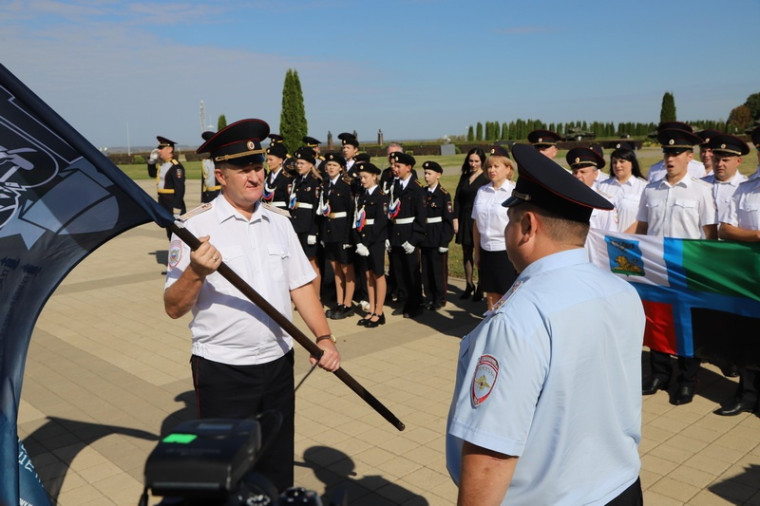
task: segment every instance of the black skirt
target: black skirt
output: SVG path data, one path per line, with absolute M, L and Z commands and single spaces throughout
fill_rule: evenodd
M 488 251 L 481 249 L 480 254 L 479 277 L 479 287 L 485 292 L 489 292 L 502 294 L 506 293 L 516 279 L 517 275 L 516 271 L 509 259 L 506 250 L 498 251 Z

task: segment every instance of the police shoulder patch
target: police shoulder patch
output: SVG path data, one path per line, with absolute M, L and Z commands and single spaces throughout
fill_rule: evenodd
M 181 259 L 182 255 L 182 240 L 176 239 L 171 242 L 168 254 L 168 266 L 172 269 L 176 267 Z
M 263 207 L 265 209 L 275 213 L 286 217 L 291 218 L 291 216 L 289 212 L 284 210 L 265 202 L 260 203 Z
M 205 203 L 191 210 L 180 216 L 180 220 L 185 221 L 190 218 L 197 215 L 201 214 L 212 208 L 213 208 L 213 202 L 208 202 L 210 203 Z
M 494 388 L 498 378 L 499 368 L 499 364 L 497 359 L 490 355 L 482 355 L 479 359 L 473 376 L 471 390 L 471 398 L 473 407 L 477 408 L 487 400 Z

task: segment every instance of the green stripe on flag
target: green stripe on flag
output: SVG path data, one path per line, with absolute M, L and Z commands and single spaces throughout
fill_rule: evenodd
M 760 244 L 741 243 L 698 240 L 683 240 L 683 265 L 689 289 L 696 291 L 748 298 L 760 302 Z

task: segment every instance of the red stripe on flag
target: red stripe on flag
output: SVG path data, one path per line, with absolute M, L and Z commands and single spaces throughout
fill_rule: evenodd
M 644 340 L 644 344 L 651 349 L 671 354 L 677 354 L 676 345 L 676 339 L 672 304 L 642 300 L 643 305 L 646 316 L 646 324 Z

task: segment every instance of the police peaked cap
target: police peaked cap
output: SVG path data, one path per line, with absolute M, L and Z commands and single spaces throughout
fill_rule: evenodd
M 270 140 L 270 145 L 278 144 L 284 142 L 284 137 L 278 134 L 272 133 L 267 136 Z
M 283 159 L 287 158 L 287 149 L 284 144 L 280 143 L 275 144 L 271 145 L 266 149 L 266 153 Z
M 701 139 L 700 145 L 705 146 L 709 143 L 712 137 L 719 135 L 722 133 L 715 130 L 706 129 L 694 133 Z
M 358 147 L 359 143 L 356 137 L 351 133 L 344 132 L 340 134 L 339 133 L 338 137 L 342 142 L 343 145 L 349 144 L 355 146 L 353 147 Z
M 365 161 L 356 163 L 357 170 L 360 172 L 367 172 L 376 175 L 380 174 L 381 170 L 369 161 Z
M 530 146 L 518 144 L 511 151 L 518 166 L 518 178 L 511 197 L 501 204 L 505 207 L 511 207 L 527 202 L 567 220 L 588 223 L 593 209 L 611 210 L 615 207 L 602 196 L 569 173 L 559 165 Z
M 663 129 L 658 133 L 657 138 L 658 141 L 661 145 L 664 153 L 678 154 L 686 150 L 692 150 L 694 146 L 702 143 L 702 139 L 691 132 L 686 130 L 674 129 Z
M 605 166 L 605 161 L 602 155 L 600 155 L 595 149 L 584 147 L 579 147 L 569 150 L 566 156 L 566 160 L 571 169 L 579 169 L 583 167 L 592 166 L 600 169 Z
M 615 150 L 622 150 L 635 151 L 636 147 L 634 142 L 628 141 L 619 141 L 621 142 L 617 142 L 615 146 Z
M 168 146 L 174 147 L 176 143 L 173 141 L 165 137 L 161 136 L 157 136 L 158 144 L 157 148 L 160 149 L 164 148 Z
M 353 158 L 356 163 L 363 162 L 369 162 L 371 158 L 369 154 L 365 153 L 359 153 Z
M 394 162 L 401 163 L 407 165 L 414 166 L 416 162 L 415 158 L 407 153 L 399 152 L 394 152 L 390 155 Z
M 510 158 L 509 152 L 508 152 L 506 148 L 500 145 L 496 145 L 491 148 L 490 153 L 491 156 L 501 156 L 505 157 Z
M 688 124 L 683 122 L 675 121 L 670 121 L 666 122 L 661 122 L 657 127 L 656 131 L 649 134 L 648 135 L 649 138 L 657 138 L 659 133 L 664 130 L 669 129 L 673 129 L 682 130 L 693 133 L 693 128 Z
M 346 161 L 344 157 L 339 153 L 332 152 L 325 154 L 324 159 L 325 163 L 329 162 L 333 162 L 337 163 L 342 167 L 346 167 Z
M 560 135 L 554 132 L 547 130 L 539 129 L 533 131 L 528 134 L 528 141 L 532 144 L 537 147 L 548 146 L 546 147 L 556 145 L 557 142 L 561 140 Z
M 301 141 L 308 147 L 316 147 L 320 145 L 321 143 L 320 141 L 312 137 L 308 136 L 304 136 Z
M 437 162 L 433 161 L 427 161 L 422 164 L 423 170 L 431 170 L 439 173 L 443 173 L 443 168 Z
M 707 145 L 715 154 L 733 156 L 742 156 L 748 154 L 750 150 L 749 146 L 743 141 L 737 137 L 727 134 L 719 134 L 710 138 L 710 139 Z
M 243 166 L 264 162 L 264 151 L 261 146 L 261 141 L 266 138 L 269 133 L 269 125 L 261 119 L 245 119 L 232 123 L 215 134 L 198 148 L 196 153 L 209 153 L 214 162 L 226 162 L 238 166 Z
M 313 149 L 307 146 L 304 146 L 295 151 L 295 159 L 301 159 L 305 160 L 309 162 L 313 165 L 316 163 L 316 159 L 315 154 Z

